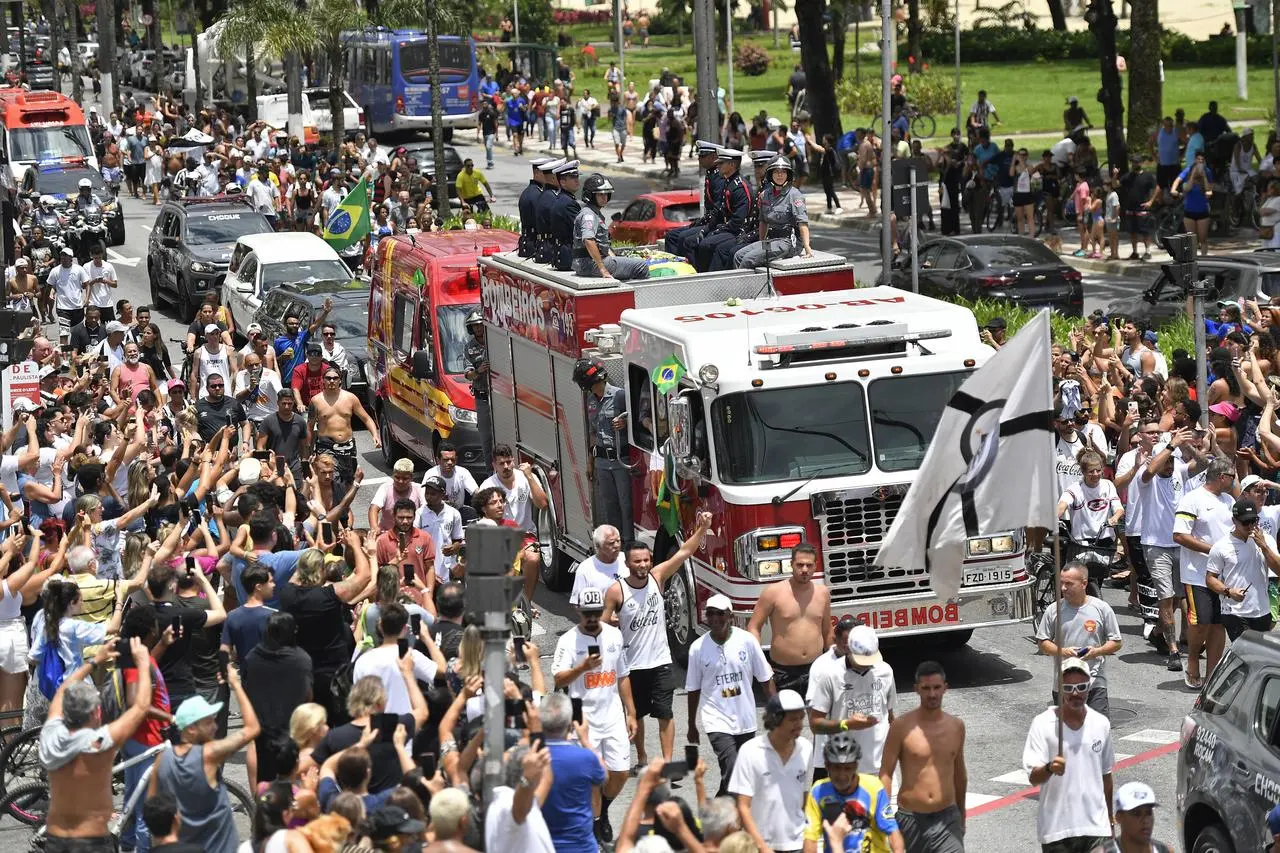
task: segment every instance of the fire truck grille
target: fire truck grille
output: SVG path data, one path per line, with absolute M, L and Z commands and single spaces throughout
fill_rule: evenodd
M 845 493 L 827 493 L 816 497 L 815 505 L 821 509 L 814 514 L 822 531 L 825 580 L 836 603 L 888 595 L 904 594 L 928 591 L 930 582 L 923 566 L 913 569 L 887 569 L 872 563 L 876 554 L 903 502 L 903 494 L 882 493 L 856 498 Z

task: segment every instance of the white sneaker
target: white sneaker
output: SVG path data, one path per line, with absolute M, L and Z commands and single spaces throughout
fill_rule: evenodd
M 837 207 L 834 212 L 837 215 L 843 215 L 845 210 L 841 209 L 843 208 Z

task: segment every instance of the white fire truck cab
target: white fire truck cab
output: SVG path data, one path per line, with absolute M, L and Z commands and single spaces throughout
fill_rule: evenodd
M 540 521 L 545 583 L 563 590 L 571 563 L 591 553 L 592 495 L 584 393 L 570 380 L 576 357 L 594 357 L 605 365 L 613 383 L 626 389 L 636 535 L 652 539 L 657 560 L 672 552 L 703 510 L 713 513 L 713 525 L 698 553 L 671 579 L 665 592 L 672 649 L 680 658 L 699 631 L 703 601 L 719 592 L 731 598 L 738 624 L 745 625 L 765 584 L 788 577 L 792 547 L 805 541 L 818 548 L 820 572 L 833 597 L 833 617 L 851 613 L 883 635 L 938 634 L 941 641 L 964 644 L 975 628 L 1030 619 L 1033 610 L 1021 531 L 1008 531 L 969 540 L 962 589 L 949 601 L 934 596 L 924 566 L 890 571 L 873 560 L 916 474 L 945 405 L 966 377 L 994 352 L 981 343 L 973 314 L 963 307 L 889 287 L 844 287 L 806 290 L 804 275 L 831 274 L 818 263 L 786 272 L 712 274 L 628 284 L 559 274 L 504 254 L 480 258 L 492 380 L 495 442 L 509 444 L 543 476 L 551 501 Z M 653 498 L 667 456 L 672 457 L 681 529 L 671 536 L 660 523 Z M 653 380 L 655 369 L 676 363 L 684 369 L 677 386 L 661 394 Z

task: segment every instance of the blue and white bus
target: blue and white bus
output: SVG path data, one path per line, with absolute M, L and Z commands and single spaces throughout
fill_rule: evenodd
M 348 90 L 364 110 L 367 132 L 374 134 L 397 130 L 418 129 L 429 130 L 431 123 L 431 88 L 429 83 L 428 36 L 421 31 L 373 28 L 343 35 Z M 478 122 L 480 78 L 472 37 L 440 36 L 438 40 L 445 139 L 451 139 L 453 129 L 475 128 Z

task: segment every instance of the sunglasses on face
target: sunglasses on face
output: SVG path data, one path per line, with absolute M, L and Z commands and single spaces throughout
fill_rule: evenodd
M 1088 692 L 1090 686 L 1086 681 L 1085 683 L 1069 684 L 1062 684 L 1062 692 L 1069 694 L 1083 694 Z

